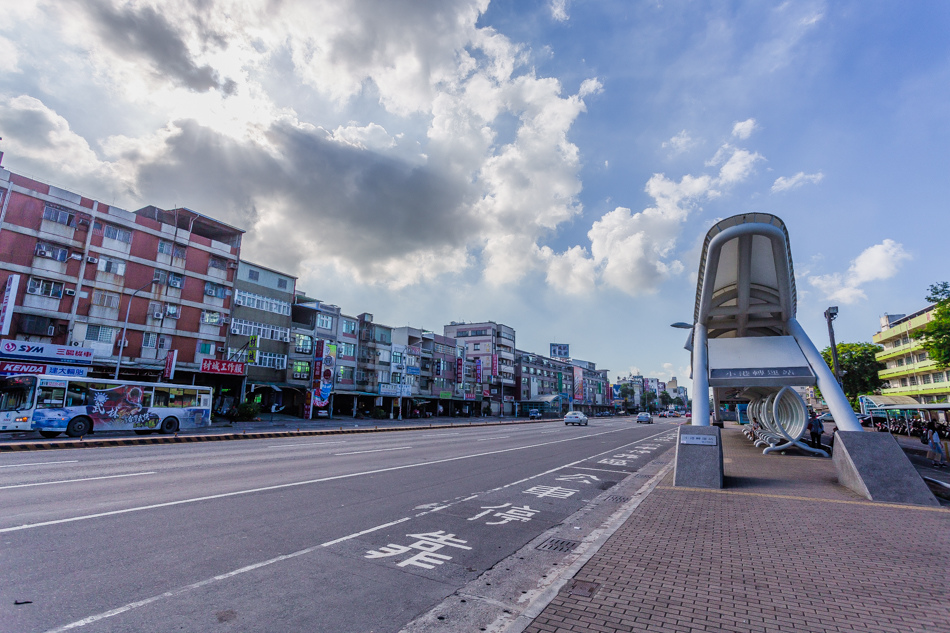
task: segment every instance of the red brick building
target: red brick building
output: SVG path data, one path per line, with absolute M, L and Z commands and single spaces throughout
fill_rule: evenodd
M 174 383 L 216 384 L 227 378 L 200 373 L 202 359 L 225 359 L 234 282 L 243 231 L 185 208 L 166 210 L 151 206 L 130 212 L 0 169 L 0 289 L 7 297 L 0 318 L 0 337 L 5 341 L 26 341 L 47 345 L 44 352 L 28 360 L 55 363 L 54 353 L 61 357 L 71 348 L 91 351 L 92 365 L 86 370 L 91 376 L 112 377 L 121 356 L 121 379 L 159 379 L 168 355 L 178 351 Z M 0 362 L 18 357 L 0 343 Z M 128 314 L 126 336 L 121 338 Z

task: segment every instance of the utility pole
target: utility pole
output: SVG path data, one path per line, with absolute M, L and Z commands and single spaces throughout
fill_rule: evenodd
M 827 322 L 833 363 L 833 371 L 836 379 L 840 386 L 842 382 L 834 333 L 832 321 L 837 317 L 838 311 L 838 306 L 831 306 L 824 313 Z

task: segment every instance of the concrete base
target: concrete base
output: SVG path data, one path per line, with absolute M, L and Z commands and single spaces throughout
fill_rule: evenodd
M 674 479 L 674 486 L 722 489 L 723 485 L 723 456 L 720 429 L 715 426 L 687 426 L 679 426 L 677 437 Z M 697 441 L 715 442 L 714 445 L 691 443 Z
M 839 483 L 870 500 L 930 506 L 935 506 L 939 504 L 897 442 L 889 433 L 850 431 L 839 431 L 834 444 L 833 461 L 837 471 Z

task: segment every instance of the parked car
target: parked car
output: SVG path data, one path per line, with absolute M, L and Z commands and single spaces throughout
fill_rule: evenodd
M 537 409 L 530 409 L 528 415 L 529 419 L 533 420 L 536 419 L 540 419 L 541 415 L 540 416 L 540 411 Z
M 647 423 L 652 424 L 652 417 L 648 412 L 643 412 L 637 415 L 636 422 L 639 423 Z
M 571 411 L 566 414 L 564 418 L 565 425 L 571 424 L 580 425 L 588 425 L 588 417 L 583 413 L 579 411 Z

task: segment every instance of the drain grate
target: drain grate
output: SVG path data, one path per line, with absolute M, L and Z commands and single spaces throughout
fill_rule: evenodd
M 630 497 L 616 495 L 612 495 L 605 498 L 605 500 L 609 502 L 624 503 L 630 500 Z
M 592 598 L 601 584 L 584 581 L 574 581 L 570 590 L 570 595 L 575 595 L 588 598 Z
M 556 538 L 550 538 L 536 547 L 536 549 L 541 550 L 564 552 L 572 552 L 579 544 L 579 542 L 575 541 Z

